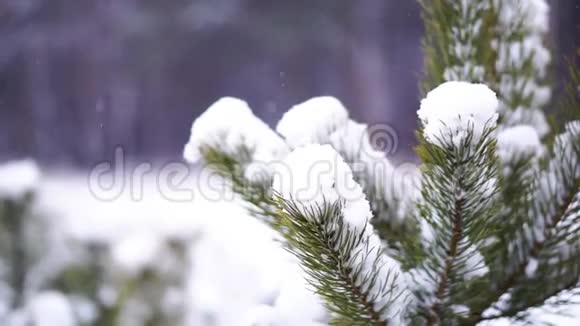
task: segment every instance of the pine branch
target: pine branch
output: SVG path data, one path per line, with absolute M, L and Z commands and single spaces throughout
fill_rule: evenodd
M 494 41 L 493 45 L 497 55 L 495 64 L 497 76 L 495 80 L 490 80 L 497 90 L 502 101 L 500 109 L 501 117 L 501 123 L 505 126 L 530 125 L 537 129 L 538 133 L 543 137 L 547 135 L 550 130 L 542 110 L 551 99 L 551 89 L 548 83 L 548 68 L 550 61 L 550 52 L 544 45 L 543 39 L 546 37 L 548 25 L 548 5 L 543 1 L 509 0 L 493 0 L 497 17 L 496 23 L 493 30 L 494 36 Z
M 201 146 L 200 151 L 207 168 L 211 169 L 227 181 L 235 193 L 242 197 L 245 202 L 249 204 L 247 208 L 252 215 L 274 228 L 275 230 L 282 231 L 277 220 L 278 216 L 274 208 L 274 203 L 271 196 L 270 190 L 272 182 L 271 176 L 265 175 L 257 182 L 252 182 L 245 177 L 245 170 L 251 160 L 251 151 L 247 148 L 243 147 L 237 148 L 238 155 L 230 155 L 226 153 L 218 148 L 206 146 Z
M 395 168 L 387 158 L 386 153 L 374 148 L 382 146 L 389 148 L 396 139 L 389 127 L 379 125 L 374 128 L 349 120 L 343 128 L 337 130 L 330 135 L 329 142 L 333 147 L 345 160 L 352 170 L 354 179 L 362 187 L 373 212 L 373 219 L 371 220 L 376 232 L 387 245 L 390 255 L 397 259 L 408 267 L 413 265 L 410 261 L 413 256 L 407 249 L 419 244 L 419 227 L 410 216 L 413 208 L 418 186 L 417 184 L 418 172 L 415 166 L 402 166 Z
M 391 269 L 386 276 L 379 271 L 383 268 L 380 254 L 381 248 L 372 247 L 364 231 L 355 231 L 342 220 L 342 203 L 326 204 L 322 207 L 301 207 L 294 200 L 288 201 L 278 197 L 277 201 L 282 224 L 291 230 L 292 236 L 284 236 L 289 243 L 288 250 L 296 256 L 309 277 L 308 281 L 313 287 L 316 293 L 324 298 L 330 312 L 338 315 L 335 324 L 361 325 L 388 325 L 387 316 L 401 311 L 392 311 L 391 305 L 403 299 L 403 291 L 395 286 L 399 276 Z
M 353 172 L 355 181 L 362 186 L 374 216 L 372 222 L 377 233 L 386 244 L 389 253 L 404 263 L 410 255 L 403 249 L 403 242 L 417 242 L 419 229 L 408 216 L 413 208 L 413 196 L 416 191 L 410 175 L 410 165 L 394 168 L 387 158 L 387 154 L 397 146 L 397 137 L 394 130 L 386 125 L 378 125 L 368 126 L 349 119 L 347 110 L 340 101 L 333 97 L 324 96 L 313 98 L 294 106 L 283 115 L 276 128 L 279 134 L 283 136 L 287 144 L 292 148 L 315 144 L 330 145 L 343 157 Z M 412 165 L 412 171 L 416 172 L 416 167 Z
M 296 149 L 282 162 L 291 169 L 292 174 L 278 174 L 274 177 L 273 188 L 282 226 L 288 230 L 283 236 L 288 244 L 288 250 L 296 256 L 308 276 L 307 280 L 319 295 L 324 298 L 329 311 L 336 315 L 335 324 L 376 325 L 391 322 L 397 324 L 406 319 L 407 301 L 407 284 L 402 275 L 399 263 L 384 253 L 382 243 L 369 222 L 372 217 L 369 204 L 364 195 L 360 186 L 353 179 L 352 172 L 337 151 L 329 145 L 311 145 Z
M 420 205 L 421 216 L 427 223 L 427 227 L 432 228 L 434 238 L 425 245 L 427 252 L 423 262 L 417 271 L 418 275 L 425 275 L 430 285 L 422 285 L 415 294 L 420 298 L 422 305 L 420 314 L 424 316 L 429 326 L 463 319 L 452 311 L 454 306 L 472 307 L 478 299 L 466 294 L 489 285 L 479 277 L 485 270 L 484 259 L 479 257 L 478 248 L 482 247 L 482 241 L 491 234 L 490 221 L 494 211 L 492 200 L 496 187 L 493 182 L 497 173 L 495 155 L 495 142 L 491 136 L 493 128 L 486 128 L 480 140 L 474 143 L 472 130 L 457 146 L 453 144 L 453 135 L 442 135 L 439 141 L 443 146 L 423 144 L 420 152 L 423 159 L 423 201 Z
M 490 227 L 492 235 L 487 241 L 482 251 L 490 270 L 491 286 L 478 294 L 481 300 L 472 306 L 471 319 L 476 318 L 494 302 L 512 286 L 514 274 L 523 273 L 528 263 L 530 249 L 533 245 L 530 241 L 530 230 L 533 223 L 530 219 L 530 212 L 534 203 L 530 194 L 534 193 L 538 170 L 537 154 L 540 142 L 537 132 L 532 127 L 516 127 L 499 132 L 497 152 L 500 158 L 500 176 L 498 182 L 499 191 L 494 199 L 495 203 L 500 207 L 497 215 L 493 217 Z M 520 144 L 521 139 L 526 139 L 528 143 L 524 145 Z
M 522 318 L 526 310 L 518 307 L 518 308 L 503 310 L 498 314 L 491 315 L 489 316 L 479 315 L 477 319 L 465 324 L 470 325 L 479 323 L 485 321 L 489 321 L 496 320 L 502 318 Z M 578 288 L 578 280 L 573 280 L 568 283 L 561 288 L 553 291 L 538 298 L 532 299 L 528 304 L 529 308 L 535 307 L 539 307 L 545 305 L 547 300 L 554 297 L 563 292 Z M 532 288 L 533 286 L 531 283 L 530 285 Z
M 489 0 L 463 1 L 437 0 L 418 0 L 422 8 L 422 17 L 425 24 L 425 38 L 423 42 L 423 50 L 425 54 L 425 73 L 422 86 L 425 93 L 446 81 L 455 80 L 478 82 L 489 80 L 494 72 L 494 62 L 495 54 L 490 45 L 492 36 L 490 27 L 493 22 L 494 13 Z
M 501 261 L 508 262 L 513 254 L 522 255 L 514 269 L 501 269 L 501 265 L 495 270 L 493 282 L 497 285 L 492 289 L 492 294 L 485 305 L 473 312 L 473 316 L 478 320 L 484 318 L 483 314 L 488 308 L 493 308 L 504 294 L 510 293 L 510 300 L 497 309 L 494 315 L 502 316 L 509 311 L 511 316 L 545 301 L 545 300 L 578 282 L 578 274 L 580 270 L 580 230 L 577 226 L 580 222 L 578 218 L 580 189 L 580 132 L 579 123 L 575 122 L 568 125 L 567 132 L 558 137 L 555 145 L 554 156 L 547 170 L 536 176 L 532 193 L 536 193 L 530 212 L 524 221 L 520 220 L 520 229 L 507 228 L 499 229 L 502 239 L 514 238 L 509 243 L 507 251 L 503 250 L 503 256 Z M 565 257 L 559 257 L 561 250 L 565 249 Z M 552 279 L 549 283 L 541 282 L 542 279 Z M 539 228 L 540 232 L 534 231 Z
M 529 227 L 529 213 L 532 206 L 532 200 L 530 195 L 534 190 L 535 179 L 537 172 L 537 164 L 533 154 L 525 154 L 503 163 L 501 167 L 502 173 L 498 181 L 499 191 L 496 201 L 501 207 L 498 214 L 494 218 L 491 227 L 495 229 L 493 237 L 489 239 L 490 245 L 486 246 L 484 253 L 492 273 L 505 273 L 505 269 L 512 270 L 512 265 L 526 259 L 520 256 L 520 252 L 526 252 L 529 248 L 527 238 Z
M 492 308 L 495 303 L 505 294 L 510 290 L 517 286 L 521 286 L 521 283 L 526 283 L 526 269 L 531 259 L 537 258 L 545 247 L 547 240 L 542 241 L 536 240 L 524 259 L 517 266 L 514 272 L 510 273 L 508 277 L 499 285 L 495 288 L 491 289 L 493 294 L 487 305 L 483 309 L 475 310 L 472 315 L 476 317 L 476 322 L 489 319 L 495 319 L 503 317 L 511 317 L 522 311 L 540 304 L 547 299 L 560 292 L 573 286 L 578 283 L 573 281 L 565 287 L 543 296 L 535 301 L 526 301 L 526 306 L 499 312 L 499 314 L 489 318 L 484 318 L 483 314 L 487 309 Z M 558 213 L 551 217 L 551 224 L 544 232 L 545 239 L 550 239 L 550 229 L 556 226 L 564 217 L 567 209 L 572 203 L 573 196 L 564 200 L 564 202 L 560 207 Z M 537 287 L 532 286 L 537 282 L 527 282 L 529 286 L 533 287 L 533 291 L 537 292 Z
M 439 277 L 440 279 L 435 296 L 436 300 L 430 309 L 433 313 L 428 316 L 427 321 L 427 325 L 435 325 L 438 320 L 438 316 L 442 315 L 441 308 L 441 303 L 445 298 L 449 290 L 449 283 L 452 275 L 454 262 L 458 257 L 459 244 L 462 238 L 463 226 L 463 222 L 462 209 L 465 204 L 465 198 L 455 198 L 455 207 L 452 214 L 453 214 L 452 221 L 453 227 L 452 236 L 449 245 L 448 254 L 445 260 L 445 265 L 443 273 Z
M 298 148 L 280 162 L 289 173 L 278 173 L 266 164 L 263 175 L 258 178 L 248 176 L 248 172 L 255 162 L 258 152 L 271 158 L 258 146 L 247 146 L 244 140 L 237 140 L 235 149 L 228 140 L 227 134 L 245 135 L 251 131 L 240 129 L 228 122 L 215 121 L 224 129 L 222 133 L 202 133 L 209 128 L 204 121 L 218 119 L 218 112 L 222 110 L 221 102 L 232 102 L 223 100 L 215 104 L 194 123 L 190 143 L 186 146 L 185 157 L 194 162 L 202 160 L 205 167 L 218 174 L 244 202 L 248 204 L 251 212 L 276 230 L 284 237 L 286 249 L 295 254 L 310 276 L 310 281 L 317 293 L 327 300 L 328 307 L 338 318 L 332 321 L 337 324 L 347 322 L 352 325 L 384 325 L 388 319 L 399 320 L 404 318 L 402 301 L 406 288 L 399 279 L 397 262 L 382 254 L 383 248 L 371 225 L 365 221 L 365 227 L 358 229 L 363 218 L 370 219 L 368 204 L 360 188 L 355 188 L 357 200 L 333 201 L 331 205 L 338 205 L 332 211 L 328 205 L 308 206 L 311 210 L 306 213 L 298 209 L 290 198 L 286 204 L 281 197 L 272 196 L 272 185 L 280 192 L 302 190 L 296 180 L 300 179 L 304 187 L 312 186 L 312 175 L 300 175 L 311 170 L 315 164 L 328 163 L 331 167 L 340 169 L 340 176 L 348 172 L 352 182 L 352 172 L 332 147 L 315 145 Z M 300 117 L 306 106 L 298 106 L 287 113 L 278 125 L 279 132 L 286 137 L 287 144 L 304 145 L 312 140 L 323 141 L 338 128 L 341 116 L 346 121 L 346 112 L 339 102 L 331 98 L 320 98 L 311 100 L 322 105 L 324 110 L 314 115 L 315 121 L 329 122 L 328 131 L 293 129 L 292 120 Z M 346 181 L 339 177 L 330 184 L 329 180 L 318 185 L 340 197 L 336 181 Z M 247 107 L 240 107 L 241 113 L 258 128 L 264 127 L 256 121 Z M 276 143 L 273 149 L 282 155 L 286 145 Z M 326 120 L 327 114 L 335 114 L 338 120 Z M 354 219 L 360 221 L 345 223 L 343 219 Z M 290 189 L 278 190 L 289 182 Z M 248 135 L 256 143 L 263 142 Z M 307 197 L 303 199 L 310 203 L 313 198 Z M 263 130 L 263 134 L 270 134 L 271 130 Z M 342 211 L 342 204 L 348 206 Z M 352 186 L 345 184 L 342 189 Z M 292 178 L 284 181 L 285 176 Z
M 331 96 L 316 97 L 294 106 L 283 116 L 276 128 L 291 148 L 316 144 L 329 144 L 343 157 L 353 172 L 355 181 L 362 186 L 369 202 L 374 216 L 372 223 L 377 227 L 376 231 L 387 244 L 391 252 L 399 257 L 405 257 L 406 253 L 402 252 L 400 242 L 404 233 L 408 240 L 416 239 L 418 231 L 410 219 L 406 218 L 412 208 L 414 190 L 409 166 L 395 168 L 387 158 L 387 154 L 397 148 L 397 136 L 395 132 L 390 126 L 378 124 L 371 126 L 359 123 L 349 119 L 347 109 L 337 100 Z M 412 171 L 417 171 L 414 165 Z
M 184 149 L 184 158 L 191 163 L 202 162 L 207 170 L 202 170 L 202 174 L 206 172 L 212 172 L 223 178 L 227 186 L 231 186 L 233 191 L 249 204 L 248 210 L 255 216 L 277 230 L 276 216 L 271 209 L 272 205 L 270 192 L 273 164 L 288 154 L 288 145 L 272 130 L 262 121 L 255 116 L 246 102 L 237 98 L 223 97 L 214 103 L 201 115 L 193 122 L 190 138 Z

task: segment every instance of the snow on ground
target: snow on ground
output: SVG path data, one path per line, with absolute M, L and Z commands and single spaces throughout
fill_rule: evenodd
M 189 236 L 194 235 L 197 239 L 191 247 L 192 267 L 189 282 L 188 315 L 188 325 L 204 326 L 235 325 L 321 325 L 314 322 L 325 318 L 321 302 L 306 288 L 299 268 L 291 256 L 274 239 L 275 235 L 272 230 L 252 218 L 235 202 L 218 202 L 206 199 L 197 192 L 192 201 L 172 201 L 160 193 L 155 177 L 146 177 L 142 186 L 143 195 L 141 200 L 134 200 L 128 186 L 116 200 L 107 201 L 99 200 L 91 191 L 86 172 L 74 173 L 48 173 L 41 180 L 35 209 L 75 238 L 119 242 L 129 237 L 155 233 L 164 235 Z M 141 264 L 158 246 L 145 244 L 138 250 L 121 250 L 118 256 L 123 260 L 124 255 L 142 255 L 138 257 L 126 257 L 127 264 Z M 195 178 L 191 177 L 186 181 L 188 189 L 197 189 Z
M 39 175 L 38 167 L 34 161 L 28 159 L 26 160 L 7 162 L 0 164 L 0 198 L 9 198 L 15 200 L 19 200 L 27 193 L 35 188 Z
M 162 234 L 183 235 L 199 230 L 202 220 L 194 216 L 194 202 L 181 202 L 167 200 L 158 190 L 154 178 L 146 178 L 142 187 L 143 194 L 141 199 L 137 199 L 127 186 L 118 197 L 112 200 L 101 200 L 89 186 L 88 173 L 79 172 L 74 174 L 49 173 L 41 179 L 36 206 L 37 210 L 56 219 L 65 226 L 70 233 L 81 238 L 87 238 L 106 241 L 115 241 L 134 232 L 148 231 L 157 232 Z
M 191 247 L 192 266 L 188 288 L 188 325 L 203 326 L 250 326 L 293 326 L 324 325 L 325 314 L 320 301 L 307 290 L 299 268 L 288 254 L 272 239 L 276 236 L 271 230 L 251 217 L 235 202 L 219 202 L 206 199 L 198 193 L 192 201 L 171 201 L 161 194 L 154 178 L 146 178 L 142 188 L 144 197 L 140 200 L 133 200 L 128 190 L 112 201 L 103 201 L 96 198 L 88 185 L 87 172 L 72 174 L 50 173 L 41 179 L 36 209 L 71 234 L 78 237 L 109 241 L 118 241 L 132 235 L 154 232 L 162 234 L 182 236 L 196 234 L 198 239 Z M 533 313 L 537 320 L 553 322 L 557 325 L 577 325 L 574 318 L 550 315 L 536 309 Z M 147 248 L 153 250 L 156 246 L 143 246 L 141 251 L 133 250 L 136 254 L 148 255 Z M 514 323 L 506 320 L 500 320 L 486 325 L 509 325 Z M 196 187 L 195 179 L 191 177 L 186 181 L 192 190 Z M 139 262 L 142 257 L 129 257 L 128 261 Z M 570 312 L 580 318 L 580 310 Z

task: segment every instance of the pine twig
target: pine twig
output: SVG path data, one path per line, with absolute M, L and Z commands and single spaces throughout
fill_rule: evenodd
M 443 272 L 439 277 L 440 281 L 437 287 L 436 296 L 436 302 L 432 305 L 430 309 L 433 313 L 428 316 L 427 321 L 427 325 L 432 326 L 436 324 L 441 314 L 441 308 L 440 303 L 444 298 L 445 294 L 448 290 L 449 284 L 449 279 L 451 275 L 453 265 L 458 253 L 458 246 L 462 237 L 463 227 L 463 217 L 461 212 L 464 202 L 464 198 L 456 198 L 453 220 L 453 228 L 452 235 L 449 247 L 448 255 L 445 260 L 445 267 Z

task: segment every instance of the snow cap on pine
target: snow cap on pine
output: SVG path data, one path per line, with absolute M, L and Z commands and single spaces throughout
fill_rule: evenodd
M 314 207 L 321 207 L 325 204 L 331 204 L 341 201 L 345 204 L 343 208 L 345 221 L 355 228 L 362 230 L 372 215 L 369 204 L 364 195 L 361 187 L 354 181 L 352 171 L 335 149 L 328 145 L 313 144 L 295 149 L 283 160 L 281 165 L 285 169 L 279 169 L 274 173 L 273 188 L 283 199 L 296 201 L 307 217 L 309 210 Z
M 14 200 L 20 200 L 28 193 L 34 191 L 38 183 L 40 176 L 40 172 L 36 163 L 33 160 L 27 159 L 25 160 L 8 162 L 0 165 L 0 199 L 4 198 Z
M 369 142 L 368 127 L 366 124 L 359 123 L 349 119 L 338 129 L 337 129 L 328 136 L 328 143 L 343 155 L 347 161 L 353 161 L 357 160 L 359 156 L 370 156 L 365 154 L 375 154 L 376 152 Z M 381 158 L 385 153 L 380 153 Z
M 287 154 L 288 148 L 282 139 L 262 121 L 255 116 L 246 102 L 237 98 L 223 97 L 210 106 L 206 111 L 195 120 L 192 126 L 190 139 L 184 150 L 184 158 L 191 163 L 195 163 L 201 160 L 200 147 L 205 146 L 216 147 L 227 154 L 236 155 L 242 146 L 253 154 L 252 159 L 257 161 L 268 162 L 279 159 Z
M 285 113 L 276 128 L 277 132 L 281 134 L 291 148 L 295 148 L 311 144 L 320 144 L 327 143 L 331 134 L 335 131 L 343 127 L 348 121 L 348 113 L 346 109 L 338 99 L 328 96 L 315 97 L 292 107 L 289 111 Z
M 479 141 L 485 128 L 496 127 L 498 100 L 495 93 L 484 84 L 475 84 L 459 81 L 450 81 L 440 85 L 428 93 L 426 97 L 422 100 L 418 115 L 424 126 L 424 136 L 427 141 L 438 146 L 444 146 L 450 135 L 452 143 L 457 147 L 471 130 L 473 134 L 473 142 Z
M 539 135 L 536 129 L 531 126 L 525 125 L 518 126 L 507 128 L 498 133 L 497 140 L 497 152 L 499 157 L 502 161 L 507 162 L 514 160 L 535 157 L 542 154 L 543 148 Z

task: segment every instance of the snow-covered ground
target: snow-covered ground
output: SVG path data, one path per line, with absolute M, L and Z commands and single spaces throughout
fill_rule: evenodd
M 68 234 L 83 238 L 93 238 L 109 241 L 118 241 L 133 234 L 151 232 L 169 235 L 192 236 L 196 238 L 191 247 L 192 264 L 188 285 L 188 325 L 205 326 L 216 325 L 324 325 L 325 312 L 319 300 L 307 290 L 300 270 L 292 258 L 275 240 L 275 233 L 252 218 L 236 202 L 218 202 L 209 200 L 198 194 L 192 201 L 171 201 L 159 191 L 156 177 L 144 178 L 142 200 L 135 200 L 127 189 L 113 201 L 102 201 L 95 196 L 88 184 L 88 172 L 71 173 L 46 173 L 41 180 L 35 208 Z M 558 325 L 576 325 L 574 318 L 546 316 L 536 312 L 542 320 L 554 322 Z M 144 246 L 135 254 L 147 256 L 152 247 Z M 198 186 L 194 177 L 190 177 L 185 181 L 193 190 Z M 509 321 L 500 321 L 493 325 L 510 325 Z
M 324 311 L 320 303 L 306 288 L 300 270 L 291 257 L 276 241 L 274 232 L 251 217 L 236 202 L 218 202 L 206 199 L 196 190 L 198 186 L 193 176 L 184 181 L 189 189 L 194 189 L 194 200 L 187 202 L 170 200 L 160 192 L 155 177 L 144 178 L 142 199 L 135 201 L 128 186 L 116 200 L 106 201 L 98 199 L 91 190 L 88 183 L 88 173 L 73 173 L 47 173 L 41 180 L 35 209 L 74 237 L 116 242 L 132 235 L 153 232 L 166 235 L 191 236 L 196 238 L 191 247 L 192 264 L 188 287 L 188 325 L 317 325 L 314 321 L 324 319 Z M 152 247 L 144 245 L 134 254 L 147 256 Z M 127 257 L 128 263 L 140 261 L 138 257 Z

